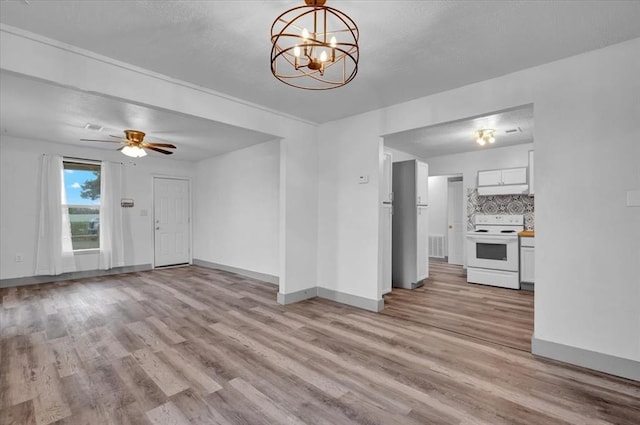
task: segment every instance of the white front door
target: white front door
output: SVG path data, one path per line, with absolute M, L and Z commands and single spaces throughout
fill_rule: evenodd
M 182 179 L 164 178 L 154 177 L 154 263 L 155 267 L 159 267 L 171 265 L 185 264 L 190 262 L 190 232 L 189 228 L 190 218 L 190 204 L 189 181 Z
M 462 219 L 463 213 L 463 181 L 448 182 L 448 189 L 447 193 L 448 201 L 448 209 L 447 213 L 448 217 L 447 246 L 448 264 L 463 265 L 463 223 Z

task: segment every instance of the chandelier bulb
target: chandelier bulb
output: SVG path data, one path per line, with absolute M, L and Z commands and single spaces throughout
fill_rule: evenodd
M 335 48 L 336 46 L 337 41 L 335 37 L 336 36 L 332 36 L 330 40 L 330 46 L 331 48 Z
M 296 58 L 300 57 L 300 53 L 301 53 L 300 47 L 296 45 L 294 48 L 294 55 Z
M 327 55 L 326 51 L 323 50 L 320 55 L 320 61 L 322 62 L 326 62 L 327 60 Z
M 305 41 L 309 38 L 309 33 L 307 29 L 308 28 L 303 28 L 302 33 L 301 32 L 303 39 L 304 37 Z

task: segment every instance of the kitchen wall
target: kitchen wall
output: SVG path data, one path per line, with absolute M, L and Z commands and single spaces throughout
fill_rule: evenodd
M 153 233 L 152 176 L 157 175 L 181 177 L 191 177 L 193 166 L 191 162 L 173 160 L 166 158 L 155 158 L 151 155 L 135 161 L 114 150 L 87 148 L 18 138 L 2 135 L 0 139 L 0 235 L 0 279 L 16 278 L 33 276 L 35 265 L 36 237 L 38 220 L 40 158 L 44 153 L 65 155 L 90 159 L 123 162 L 123 197 L 133 199 L 135 204 L 133 208 L 123 209 L 123 217 L 125 256 L 125 266 L 151 265 L 153 257 Z M 77 254 L 75 258 L 78 271 L 98 269 L 98 254 Z M 15 262 L 15 253 L 22 253 L 25 261 Z
M 549 342 L 551 348 L 542 354 L 578 364 L 592 352 L 613 357 L 592 367 L 603 369 L 616 358 L 640 362 L 640 291 L 636 267 L 640 254 L 640 210 L 625 205 L 627 191 L 640 188 L 640 145 L 637 141 L 637 118 L 640 114 L 640 55 L 640 38 L 547 64 L 326 124 L 319 128 L 320 210 L 319 272 L 338 291 L 355 292 L 364 297 L 378 299 L 378 251 L 369 249 L 381 231 L 378 208 L 380 196 L 377 186 L 373 190 L 353 184 L 359 173 L 371 174 L 380 169 L 381 136 L 530 104 L 534 104 L 536 165 L 536 245 L 535 340 Z M 463 154 L 455 158 L 427 158 L 431 175 L 464 173 L 465 191 L 476 178 L 477 169 L 513 166 L 508 158 L 517 158 L 521 165 L 527 165 L 527 153 L 531 145 L 485 151 L 485 155 L 506 154 L 499 166 L 475 164 Z
M 466 201 L 467 230 L 473 230 L 473 224 L 475 215 L 479 214 L 488 215 L 500 214 L 505 215 L 523 215 L 525 230 L 534 230 L 535 225 L 534 204 L 534 198 L 527 195 L 498 195 L 482 196 L 478 195 L 477 189 L 468 189 L 466 197 Z
M 195 175 L 194 254 L 195 259 L 274 276 L 279 275 L 280 144 L 279 140 L 275 140 L 198 162 Z

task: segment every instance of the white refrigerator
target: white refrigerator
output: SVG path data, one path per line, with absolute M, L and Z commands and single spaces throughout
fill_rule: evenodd
M 429 277 L 428 228 L 428 164 L 417 160 L 411 160 L 393 163 L 393 205 L 394 209 L 392 231 L 392 278 L 393 286 L 408 289 L 413 289 L 422 285 L 424 280 Z

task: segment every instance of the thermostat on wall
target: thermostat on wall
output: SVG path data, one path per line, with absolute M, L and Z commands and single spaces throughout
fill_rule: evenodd
M 121 199 L 121 207 L 126 208 L 130 208 L 134 206 L 134 200 L 132 199 Z

